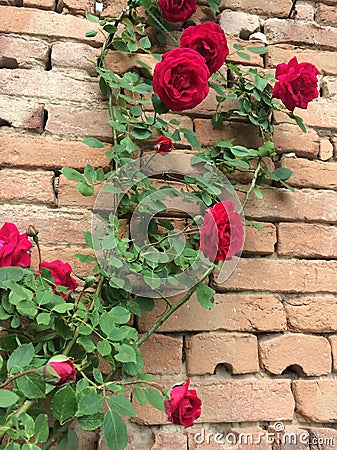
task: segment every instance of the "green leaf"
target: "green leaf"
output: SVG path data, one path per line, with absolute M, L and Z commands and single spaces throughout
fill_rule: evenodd
M 98 413 L 102 408 L 104 404 L 104 399 L 101 395 L 97 394 L 90 394 L 81 398 L 79 402 L 79 409 L 77 414 L 80 415 L 90 415 Z
M 98 31 L 94 30 L 89 30 L 85 33 L 85 37 L 95 37 L 97 35 Z
M 144 36 L 146 37 L 141 38 L 139 41 L 140 46 L 145 49 L 147 49 L 151 48 L 151 42 L 148 36 Z
M 42 450 L 38 446 L 32 443 L 25 443 L 21 448 L 21 450 Z
M 58 450 L 77 450 L 78 448 L 78 438 L 76 433 L 73 429 L 69 428 L 68 427 L 67 433 L 63 436 L 58 445 Z
M 48 418 L 47 414 L 43 414 L 43 413 L 38 415 L 35 421 L 35 438 L 36 442 L 38 442 L 42 443 L 47 441 L 49 434 L 49 429 Z
M 46 397 L 45 390 L 46 392 L 46 384 L 44 380 L 38 374 L 32 373 L 33 374 L 26 375 L 17 379 L 16 382 L 18 389 L 22 391 L 26 398 L 31 399 L 37 399 Z
M 77 190 L 84 196 L 89 196 L 93 195 L 94 191 L 94 186 L 89 184 L 85 181 L 81 181 L 77 186 Z
M 127 439 L 128 441 L 126 426 L 118 414 L 113 411 L 108 411 L 104 418 L 103 427 L 103 436 L 109 450 L 124 450 L 127 444 Z
M 86 336 L 80 336 L 77 340 L 76 342 L 81 345 L 82 345 L 85 350 L 89 353 L 91 353 L 95 351 L 96 347 L 95 343 L 93 341 L 90 337 Z
M 24 429 L 24 434 L 27 436 L 25 437 L 31 438 L 35 433 L 35 424 L 34 420 L 30 415 L 26 413 L 22 413 L 18 418 L 21 423 L 22 424 Z
M 142 5 L 144 9 L 148 9 L 150 8 L 152 4 L 152 0 L 141 0 Z
M 6 408 L 11 406 L 13 405 L 19 400 L 19 396 L 17 395 L 11 391 L 4 389 L 2 390 L 0 390 L 0 404 L 2 408 Z
M 162 394 L 159 390 L 152 388 L 146 388 L 144 391 L 147 400 L 151 405 L 157 409 L 164 411 L 164 399 Z
M 61 169 L 61 173 L 67 178 L 72 181 L 77 181 L 79 182 L 84 180 L 84 176 L 81 173 L 74 169 L 67 167 L 65 167 Z
M 4 450 L 21 450 L 21 448 L 19 444 L 17 443 L 12 442 L 12 443 L 7 444 L 5 448 L 4 446 Z
M 106 145 L 97 139 L 92 137 L 91 137 L 89 138 L 84 139 L 83 143 L 93 148 L 104 148 L 105 146 Z
M 141 140 L 148 139 L 151 135 L 151 131 L 145 128 L 135 128 L 131 131 L 131 135 L 135 138 L 139 140 Z
M 146 396 L 144 390 L 141 389 L 137 387 L 135 387 L 133 391 L 134 398 L 135 398 L 142 407 L 145 406 L 146 402 Z
M 0 287 L 2 287 L 7 288 L 4 286 L 2 286 L 2 282 L 9 281 L 15 282 L 20 281 L 23 277 L 25 273 L 25 272 L 22 268 L 18 267 L 0 267 Z
M 9 357 L 7 363 L 7 368 L 8 372 L 10 372 L 12 368 L 16 367 L 17 368 L 23 368 L 29 365 L 31 362 L 34 356 L 34 347 L 32 343 L 28 343 L 30 344 L 24 344 L 17 348 Z
M 117 131 L 124 133 L 125 133 L 127 129 L 125 125 L 120 123 L 112 119 L 107 122 L 111 125 L 112 129 L 113 128 Z
M 77 409 L 77 401 L 75 393 L 73 389 L 70 385 L 66 385 L 57 391 L 52 400 L 51 405 L 51 411 L 54 417 L 62 424 L 66 421 L 72 418 L 76 415 Z
M 136 415 L 136 412 L 132 404 L 127 398 L 120 396 L 110 396 L 108 400 L 110 406 L 118 413 L 123 416 L 131 417 Z
M 288 179 L 289 179 L 292 174 L 292 172 L 290 169 L 286 168 L 278 168 L 274 170 L 273 175 L 279 179 L 284 181 Z
M 237 53 L 238 57 L 239 56 L 243 59 L 249 61 L 250 61 L 250 57 L 247 53 L 239 51 Z
M 58 313 L 62 314 L 73 309 L 74 308 L 74 304 L 70 303 L 63 303 L 58 305 L 57 305 L 52 308 L 52 311 L 54 311 Z
M 196 290 L 197 299 L 201 306 L 202 306 L 207 309 L 212 309 L 213 305 L 212 299 L 213 299 L 215 292 L 213 289 L 206 285 L 202 283 L 200 284 L 199 284 Z
M 99 17 L 93 15 L 87 12 L 86 13 L 86 19 L 91 22 L 94 23 L 98 23 L 100 19 L 99 18 Z
M 97 348 L 101 355 L 104 356 L 110 355 L 112 350 L 111 347 L 110 343 L 108 341 L 102 340 L 97 343 Z
M 79 425 L 83 430 L 90 431 L 95 430 L 101 426 L 103 422 L 104 416 L 104 414 L 100 412 L 97 413 L 93 415 L 91 415 L 83 416 L 78 418 L 77 421 Z
M 115 323 L 120 324 L 124 324 L 128 322 L 131 316 L 129 311 L 123 307 L 119 306 L 116 306 L 110 310 L 109 314 L 113 319 Z
M 89 182 L 94 183 L 97 181 L 97 173 L 93 166 L 92 166 L 89 164 L 87 164 L 84 169 L 84 175 L 87 179 Z
M 116 346 L 118 351 L 118 353 L 113 357 L 118 361 L 123 363 L 132 362 L 136 362 L 136 354 L 135 349 L 131 346 L 127 344 L 123 344 Z
M 46 326 L 50 324 L 51 320 L 51 314 L 49 313 L 40 313 L 36 318 L 37 323 L 40 325 L 46 325 Z
M 260 189 L 256 186 L 255 185 L 253 191 L 256 197 L 260 199 L 263 199 L 263 195 Z
M 264 54 L 268 52 L 268 48 L 266 47 L 260 46 L 262 47 L 247 47 L 247 50 L 255 54 L 259 54 L 260 55 Z
M 158 114 L 164 114 L 168 112 L 169 110 L 169 108 L 163 103 L 158 94 L 152 94 L 151 98 L 153 107 Z

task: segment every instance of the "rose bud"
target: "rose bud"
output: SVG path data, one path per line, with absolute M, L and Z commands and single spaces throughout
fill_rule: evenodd
M 190 381 L 188 378 L 184 384 L 173 387 L 170 394 L 170 400 L 164 401 L 165 408 L 168 416 L 168 420 L 176 424 L 182 425 L 186 428 L 194 425 L 194 421 L 200 417 L 201 413 L 201 401 L 195 390 L 190 390 L 188 389 Z
M 37 236 L 39 232 L 39 230 L 36 226 L 32 225 L 29 225 L 28 229 L 27 230 L 27 234 L 28 236 L 33 238 Z
M 68 359 L 68 357 L 63 355 L 58 355 L 49 360 L 48 362 L 42 369 L 42 374 L 45 381 L 53 385 L 59 386 L 69 382 L 76 382 L 76 370 L 72 360 Z
M 171 152 L 173 149 L 174 148 L 173 143 L 171 139 L 165 136 L 160 136 L 156 141 L 156 143 L 155 148 L 157 153 L 163 154 Z

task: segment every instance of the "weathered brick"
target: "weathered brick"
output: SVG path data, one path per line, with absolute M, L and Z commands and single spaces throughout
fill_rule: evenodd
M 88 163 L 95 167 L 109 167 L 109 161 L 104 154 L 104 149 L 98 151 L 86 145 L 79 141 L 71 140 L 63 140 L 55 138 L 42 136 L 34 136 L 14 134 L 8 135 L 0 135 L 0 166 L 7 167 L 33 168 L 44 169 L 58 169 L 62 167 L 67 166 L 77 169 L 83 169 Z
M 125 52 L 113 51 L 109 51 L 106 56 L 105 63 L 107 68 L 121 75 L 136 68 L 138 70 L 139 70 L 144 77 L 148 77 L 153 76 L 153 70 L 158 61 L 152 55 L 144 54 L 134 54 Z M 152 68 L 148 69 L 141 66 L 137 61 L 141 61 Z
M 305 0 L 300 0 L 295 4 L 295 8 L 294 12 L 292 16 L 295 20 L 299 20 L 314 21 L 315 17 L 315 9 L 314 4 L 309 2 Z
M 0 32 L 6 34 L 28 35 L 37 36 L 45 36 L 51 38 L 70 38 L 81 42 L 85 42 L 97 47 L 101 45 L 103 38 L 99 32 L 95 38 L 86 38 L 85 33 L 90 29 L 98 29 L 97 24 L 89 23 L 86 19 L 69 15 L 61 15 L 51 11 L 46 11 L 29 8 L 9 8 L 5 6 L 0 6 Z
M 331 189 L 336 190 L 337 188 L 337 182 L 336 178 L 337 162 L 310 161 L 302 158 L 288 158 L 281 158 L 281 167 L 287 168 L 293 171 L 293 173 L 287 182 L 292 186 L 301 188 Z
M 337 320 L 336 316 L 337 310 L 337 301 L 335 297 L 327 295 L 325 296 L 315 294 L 311 296 L 303 296 L 296 298 L 287 299 L 284 306 L 287 316 L 287 321 L 289 329 L 296 332 L 313 333 L 328 333 L 337 331 Z
M 314 293 L 317 291 L 317 280 L 319 280 L 319 290 L 322 292 L 329 292 L 333 293 L 337 292 L 337 261 L 305 260 L 294 260 L 282 259 L 276 260 L 263 258 L 258 260 L 254 258 L 248 259 L 241 258 L 235 270 L 229 278 L 221 284 L 214 282 L 214 288 L 220 292 L 226 292 L 229 290 L 246 290 L 297 293 L 307 292 Z
M 236 333 L 201 333 L 193 336 L 187 340 L 186 358 L 187 370 L 188 375 L 213 375 L 216 369 L 217 365 L 222 364 L 230 366 L 232 374 L 237 374 L 254 373 L 259 371 L 257 340 L 256 336 Z
M 109 17 L 118 17 L 118 16 L 123 9 L 127 6 L 127 0 L 109 0 L 102 2 L 104 3 L 104 7 L 102 12 L 101 15 L 102 18 Z
M 337 441 L 337 431 L 332 428 L 315 428 L 311 427 L 307 429 L 310 437 L 311 447 L 314 450 L 330 450 L 336 445 Z
M 290 19 L 286 20 L 276 19 L 266 19 L 264 26 L 264 31 L 268 41 L 271 44 L 287 43 L 301 45 L 310 45 L 317 46 L 324 49 L 334 49 L 337 36 L 337 29 L 330 27 L 322 27 L 314 23 L 309 23 Z
M 261 231 L 256 228 L 251 226 L 246 227 L 245 232 L 246 232 L 243 253 L 247 255 L 251 254 L 260 255 L 264 255 L 273 254 L 275 250 L 276 239 L 276 230 L 275 225 L 268 223 L 259 223 L 263 227 L 263 231 Z
M 55 5 L 55 0 L 23 0 L 23 5 L 21 6 L 25 7 L 30 8 L 28 7 L 35 8 L 36 8 L 48 10 L 53 10 Z
M 294 365 L 301 368 L 305 376 L 320 376 L 325 375 L 331 372 L 331 351 L 329 343 L 326 338 L 319 336 L 313 336 L 296 333 L 292 334 L 275 335 L 263 336 L 259 341 L 259 353 L 261 362 L 266 370 L 273 375 L 280 375 L 289 367 Z
M 195 423 L 204 422 L 217 423 L 267 421 L 292 420 L 294 409 L 294 403 L 289 380 L 233 380 L 223 379 L 209 380 L 205 379 L 203 380 L 196 380 L 191 383 L 191 389 L 195 389 L 202 402 L 203 407 L 201 417 Z M 165 414 L 151 407 L 145 406 L 143 409 L 137 408 L 138 416 L 134 419 L 137 423 L 144 424 L 161 424 L 167 421 Z
M 252 40 L 248 41 L 243 39 L 239 39 L 234 36 L 228 39 L 227 44 L 229 49 L 229 53 L 228 58 L 225 62 L 230 62 L 244 66 L 257 66 L 262 69 L 264 66 L 264 61 L 262 55 L 255 54 L 247 49 L 247 47 L 251 48 L 256 46 L 260 47 L 263 46 L 262 41 L 256 41 Z M 249 60 L 244 59 L 237 54 L 237 51 L 234 47 L 234 43 L 243 47 L 243 52 L 248 54 L 250 58 Z M 224 110 L 225 108 L 226 102 L 223 102 Z M 246 39 L 247 34 L 243 33 L 243 35 Z M 226 29 L 224 29 L 225 34 L 227 34 Z M 222 69 L 227 69 L 224 65 Z M 244 71 L 247 67 L 243 67 Z M 225 70 L 221 71 L 225 74 Z M 229 104 L 231 102 L 227 101 Z
M 254 0 L 222 0 L 220 4 L 220 8 L 228 8 L 233 10 L 246 11 L 256 14 L 259 14 L 268 16 L 287 17 L 290 10 L 292 4 L 291 0 L 280 0 L 276 2 L 268 0 L 259 0 L 258 2 Z
M 250 35 L 256 31 L 258 31 L 260 26 L 259 17 L 256 15 L 248 14 L 244 12 L 240 11 L 233 11 L 229 9 L 225 9 L 220 13 L 219 18 L 219 24 L 221 28 L 225 31 L 226 35 L 239 37 L 247 40 Z
M 321 84 L 322 86 L 323 93 L 323 97 L 328 98 L 330 98 L 335 99 L 333 98 L 337 96 L 337 79 L 334 77 L 324 77 Z
M 262 450 L 272 450 L 272 446 L 270 442 L 271 441 L 267 442 L 267 432 L 260 427 L 243 427 L 231 428 L 229 437 L 235 436 L 236 445 L 233 450 L 254 450 L 254 447 L 258 446 L 257 447 Z
M 25 69 L 40 68 L 44 69 L 46 65 L 48 52 L 48 45 L 42 41 L 33 41 L 5 35 L 0 35 L 0 46 L 1 50 L 0 57 L 0 68 L 5 68 L 14 69 L 18 68 Z
M 20 98 L 1 96 L 0 101 L 2 107 L 0 111 L 0 123 L 4 124 L 8 123 L 10 127 L 16 128 L 20 128 L 38 133 L 42 133 L 44 124 L 44 106 L 33 100 L 28 101 Z
M 0 203 L 36 203 L 54 206 L 56 202 L 53 188 L 54 172 L 36 171 L 29 172 L 21 170 L 9 170 L 5 169 L 0 171 Z
M 51 71 L 43 72 L 32 70 L 28 71 L 23 69 L 17 69 L 13 70 L 7 69 L 0 70 L 0 94 L 12 96 L 17 96 L 18 91 L 22 97 L 32 97 L 35 99 L 46 99 L 55 102 L 58 100 L 66 100 L 67 102 L 98 103 L 102 104 L 103 98 L 99 90 L 97 82 L 75 80 L 60 73 L 56 73 Z
M 273 446 L 273 450 L 296 450 L 310 450 L 310 435 L 308 431 L 303 428 L 295 426 L 282 424 L 281 426 L 284 428 L 282 431 L 277 431 L 278 426 L 271 426 L 267 429 L 270 434 L 270 438 L 274 441 Z
M 48 118 L 45 129 L 49 133 L 57 135 L 61 135 L 81 137 L 89 137 L 94 136 L 99 139 L 105 141 L 112 141 L 112 127 L 108 124 L 109 116 L 108 110 L 92 109 L 85 108 L 80 109 L 76 107 L 64 105 L 60 106 L 56 105 L 50 105 L 46 107 L 48 114 Z
M 235 145 L 242 145 L 251 148 L 257 148 L 262 142 L 257 130 L 255 126 L 240 122 L 224 122 L 224 125 L 218 129 L 213 129 L 211 122 L 207 119 L 194 119 L 195 130 L 202 145 L 206 146 L 213 145 L 216 141 L 234 138 Z
M 337 25 L 337 12 L 336 5 L 332 6 L 322 4 L 318 4 L 315 19 L 317 22 L 322 24 L 325 26 L 329 26 L 336 27 Z
M 318 154 L 320 141 L 317 132 L 309 128 L 306 134 L 302 133 L 296 125 L 290 124 L 277 124 L 274 129 L 274 137 L 275 151 L 279 154 L 294 152 L 298 157 L 303 157 L 311 159 L 315 158 Z
M 295 192 L 290 192 L 289 190 L 277 188 L 269 188 L 267 187 L 262 189 L 264 197 L 263 201 L 251 196 L 245 209 L 245 216 L 250 219 L 272 221 L 303 221 L 337 223 L 337 192 L 329 190 L 317 190 L 307 189 L 295 190 Z
M 327 379 L 322 379 L 313 381 L 299 380 L 293 382 L 293 390 L 296 406 L 296 410 L 298 413 L 298 420 L 301 422 L 329 423 L 335 422 L 337 418 L 337 406 L 335 400 L 337 393 L 337 380 Z
M 228 293 L 223 295 L 216 294 L 214 298 L 214 307 L 210 310 L 205 310 L 199 303 L 195 295 L 184 305 L 175 312 L 158 330 L 165 332 L 202 331 L 222 330 L 233 331 L 282 331 L 286 330 L 286 320 L 281 300 L 278 296 L 274 295 L 244 294 Z M 165 310 L 165 302 L 160 300 L 156 300 L 156 307 L 152 312 L 144 313 L 138 322 L 139 330 L 146 331 L 161 315 Z M 178 301 L 180 297 L 170 299 L 175 302 Z
M 166 336 L 156 333 L 146 340 L 141 347 L 141 351 L 145 364 L 144 371 L 148 373 L 161 375 L 162 373 L 169 374 L 173 373 L 177 374 L 181 372 L 182 358 L 182 339 L 175 338 L 168 336 Z
M 91 208 L 94 206 L 97 195 L 100 191 L 101 187 L 100 185 L 95 186 L 95 190 L 93 196 L 83 196 L 77 189 L 77 183 L 68 179 L 64 176 L 60 175 L 59 179 L 58 190 L 58 205 L 60 208 L 68 206 L 74 206 L 87 207 Z
M 296 56 L 299 62 L 309 62 L 315 65 L 323 75 L 333 75 L 337 74 L 336 60 L 336 56 L 334 51 L 317 50 L 303 47 L 299 47 L 283 44 L 275 44 L 273 45 L 268 45 L 267 62 L 267 67 L 276 67 L 277 64 L 284 62 L 288 62 L 292 57 Z
M 95 14 L 95 1 L 93 0 L 59 0 L 57 4 L 57 11 L 60 12 L 68 12 L 68 11 L 73 14 L 85 15 L 86 12 L 93 14 Z
M 183 434 L 179 433 L 175 433 L 161 432 L 160 431 L 154 433 L 155 438 L 155 442 L 153 447 L 151 447 L 151 450 L 188 450 L 187 443 L 187 436 Z
M 278 249 L 279 255 L 289 257 L 312 258 L 337 258 L 337 227 L 325 225 L 313 224 L 293 224 L 285 223 L 279 225 L 278 240 L 279 238 Z
M 83 70 L 91 76 L 98 76 L 95 68 L 95 64 L 100 53 L 100 50 L 92 47 L 86 44 L 71 42 L 57 42 L 52 45 L 51 62 L 53 71 L 58 70 L 62 70 L 67 71 L 72 70 Z
M 326 161 L 333 157 L 333 146 L 329 139 L 322 139 L 320 143 L 319 158 L 324 161 Z

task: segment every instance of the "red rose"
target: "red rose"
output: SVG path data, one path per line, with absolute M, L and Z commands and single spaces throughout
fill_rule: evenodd
M 43 368 L 43 376 L 45 380 L 49 383 L 57 386 L 62 385 L 66 383 L 76 381 L 76 370 L 74 366 L 73 361 L 67 358 L 60 355 L 49 361 Z
M 12 223 L 6 222 L 0 230 L 0 267 L 16 266 L 23 267 L 28 267 L 30 264 L 30 256 L 29 251 L 33 244 L 27 239 L 27 233 L 20 234 L 18 228 Z
M 54 281 L 57 286 L 65 286 L 69 291 L 73 291 L 78 285 L 77 281 L 72 277 L 70 275 L 72 271 L 70 264 L 63 262 L 59 260 L 56 260 L 49 263 L 47 262 L 43 262 L 39 264 L 40 269 L 43 267 L 48 269 L 53 277 Z M 60 292 L 59 295 L 66 299 L 68 295 Z M 55 292 L 55 287 L 54 290 Z
M 160 7 L 162 14 L 167 21 L 173 23 L 179 22 L 183 22 L 187 20 L 195 13 L 197 8 L 196 5 L 196 0 L 157 0 Z
M 163 154 L 168 153 L 172 151 L 174 147 L 173 148 L 173 143 L 171 139 L 165 136 L 161 136 L 156 140 L 156 144 L 155 148 L 157 153 L 159 153 Z
M 288 64 L 284 63 L 277 65 L 276 70 L 276 76 L 277 80 L 272 93 L 273 97 L 280 99 L 289 110 L 293 111 L 295 107 L 306 109 L 309 102 L 318 97 L 318 84 L 317 75 L 319 72 L 317 68 L 312 64 L 307 62 L 298 63 L 297 58 L 293 57 Z
M 197 394 L 195 390 L 190 390 L 188 389 L 190 381 L 191 380 L 187 379 L 184 385 L 174 387 L 171 391 L 170 396 L 170 400 L 165 401 L 165 408 L 168 415 L 168 420 L 176 424 L 182 425 L 186 428 L 194 425 L 194 421 L 200 417 L 201 413 L 201 401 Z
M 243 228 L 240 214 L 234 211 L 234 205 L 232 201 L 224 201 L 215 204 L 213 207 L 207 209 L 207 212 L 204 218 L 204 223 L 200 233 L 200 249 L 208 259 L 216 264 L 220 261 L 230 260 L 235 254 L 241 250 L 243 243 Z
M 203 57 L 196 50 L 185 48 L 179 48 L 171 50 L 164 54 L 161 62 L 157 63 L 154 70 L 153 85 L 154 92 L 157 93 L 164 104 L 173 111 L 181 111 L 193 108 L 200 103 L 207 95 L 209 91 L 208 80 L 210 74 Z
M 205 58 L 210 74 L 212 74 L 218 70 L 223 64 L 229 52 L 224 31 L 219 26 L 219 25 L 213 22 L 207 22 L 202 24 L 186 28 L 183 32 L 180 41 L 180 47 L 191 48 L 195 50 Z

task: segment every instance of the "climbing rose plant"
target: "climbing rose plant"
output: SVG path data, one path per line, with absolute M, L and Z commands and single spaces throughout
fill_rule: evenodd
M 147 403 L 166 413 L 167 421 L 188 428 L 202 416 L 202 401 L 188 378 L 171 387 L 158 385 L 151 375 L 144 373 L 141 345 L 175 312 L 194 295 L 203 307 L 212 308 L 215 291 L 207 281 L 210 274 L 240 256 L 244 239 L 243 212 L 251 194 L 262 198 L 261 186 L 267 178 L 277 185 L 291 189 L 286 182 L 292 173 L 283 167 L 270 171 L 268 163 L 274 155 L 272 115 L 274 111 L 283 111 L 305 131 L 301 118 L 294 114 L 295 107 L 304 108 L 318 95 L 317 68 L 308 62 L 298 63 L 296 57 L 277 66 L 275 76 L 261 74 L 254 68 L 244 69 L 233 64 L 225 33 L 217 24 L 210 22 L 184 28 L 178 45 L 169 23 L 186 22 L 196 11 L 196 0 L 129 0 L 127 7 L 116 17 L 102 20 L 88 13 L 88 21 L 99 24 L 105 39 L 97 68 L 100 88 L 108 100 L 112 138 L 111 147 L 93 137 L 83 142 L 99 151 L 105 150 L 113 165 L 111 172 L 87 165 L 82 173 L 71 168 L 62 168 L 62 174 L 77 183 L 78 190 L 85 196 L 93 195 L 95 186 L 102 185 L 102 196 L 96 201 L 93 232 L 83 232 L 87 243 L 96 255 L 78 254 L 77 258 L 89 267 L 86 274 L 74 274 L 69 263 L 61 260 L 44 261 L 40 246 L 39 231 L 35 224 L 20 234 L 16 224 L 6 222 L 0 230 L 0 377 L 0 450 L 48 450 L 56 441 L 60 450 L 76 450 L 79 444 L 73 423 L 90 432 L 101 427 L 105 443 L 110 450 L 123 450 L 127 444 L 127 427 L 121 417 L 133 417 Z M 215 112 L 212 117 L 213 128 L 220 128 L 226 120 L 235 117 L 243 118 L 255 126 L 261 137 L 261 146 L 253 149 L 237 145 L 232 138 L 202 149 L 197 133 L 182 126 L 178 115 L 173 118 L 165 113 L 187 111 L 199 105 L 207 96 L 211 88 L 216 94 Z M 161 213 L 167 209 L 165 202 L 171 198 L 174 206 L 181 201 L 198 206 L 198 210 L 181 230 L 175 230 L 170 220 Z M 140 66 L 121 75 L 107 68 L 106 57 L 111 50 L 135 54 Z M 158 298 L 165 302 L 167 310 L 140 336 L 132 319 L 154 308 Z M 174 149 L 187 144 L 195 150 L 185 167 L 194 169 L 185 174 L 177 173 Z M 177 46 L 162 55 L 153 54 L 149 26 L 155 30 L 157 40 L 164 46 L 167 39 Z M 141 231 L 142 243 L 122 233 L 120 224 L 123 219 Z M 243 187 L 227 180 L 225 175 L 233 175 L 238 170 L 249 175 L 251 182 Z M 156 163 L 161 167 L 162 183 L 159 187 L 151 171 Z M 181 299 L 175 303 L 171 301 L 168 287 L 181 290 Z M 141 59 L 145 55 L 157 58 L 152 78 L 150 66 Z M 40 262 L 32 268 L 30 250 L 36 246 Z M 250 57 L 242 46 L 234 44 L 235 52 L 247 61 Z M 110 195 L 117 208 L 106 211 L 105 195 Z M 267 48 L 253 45 L 246 51 L 262 55 Z M 209 6 L 218 12 L 218 0 L 209 0 Z M 237 104 L 231 109 L 226 109 L 227 99 Z M 133 222 L 134 211 L 140 211 L 139 220 Z M 180 184 L 182 188 L 170 187 L 168 181 Z M 86 36 L 95 36 L 96 30 L 89 30 Z M 227 70 L 231 71 L 231 82 L 227 83 Z M 242 196 L 242 204 L 237 200 L 236 191 Z M 150 214 L 150 221 L 146 222 L 144 214 Z M 144 291 L 135 292 L 140 283 Z M 54 418 L 51 426 L 48 414 Z

